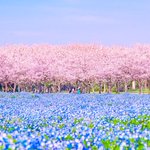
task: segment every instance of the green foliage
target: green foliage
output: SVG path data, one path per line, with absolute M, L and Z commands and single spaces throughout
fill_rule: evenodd
M 142 130 L 146 129 L 150 130 L 150 120 L 142 124 L 142 129 L 141 127 Z
M 141 139 L 138 139 L 137 143 L 138 145 L 137 150 L 143 150 L 144 148 L 144 144 L 142 144 L 146 141 L 145 140 L 144 138 L 139 138 Z
M 2 144 L 1 146 L 0 144 L 0 150 L 4 150 L 5 148 L 6 147 Z
M 68 140 L 66 141 L 70 140 L 74 140 L 74 138 L 69 134 L 65 137 L 65 140 Z
M 74 128 L 76 127 L 72 128 L 72 133 L 75 133 L 76 132 L 76 128 Z
M 150 147 L 150 140 L 145 141 L 147 142 L 147 146 Z
M 85 119 L 81 118 L 79 119 L 75 118 L 74 120 L 74 124 L 78 124 L 80 123 Z
M 116 150 L 120 150 L 119 146 L 117 144 L 117 139 L 113 141 L 110 141 L 109 139 L 107 140 L 101 140 L 102 144 L 103 144 L 105 149 Z
M 92 129 L 93 127 L 94 129 L 94 124 L 92 122 L 87 126 Z
M 133 93 L 139 93 L 139 89 L 137 87 L 135 90 L 131 89 L 128 90 L 128 92 Z M 143 89 L 142 92 L 146 94 L 149 93 L 149 89 L 147 88 L 148 89 Z
M 11 127 L 6 129 L 8 130 L 6 131 L 11 132 L 15 130 L 15 128 L 13 127 Z
M 134 138 L 130 138 L 132 139 L 129 139 L 131 143 L 135 143 L 135 139 Z
M 65 127 L 65 124 L 60 124 L 58 127 L 61 129 Z
M 89 140 L 92 144 L 94 142 L 94 138 L 95 138 L 93 134 L 92 137 L 89 138 Z
M 16 96 L 14 95 L 12 95 L 11 98 L 16 98 Z
M 49 136 L 45 134 L 44 133 L 44 138 L 48 141 L 49 140 Z
M 58 116 L 58 120 L 60 120 L 60 121 L 64 119 L 60 116 Z
M 93 90 L 98 92 L 99 90 L 100 89 L 98 84 L 95 84 L 93 88 L 95 89 Z
M 78 134 L 78 139 L 81 139 L 82 135 Z
M 106 127 L 103 126 L 98 126 L 98 130 L 102 130 Z
M 17 143 L 17 140 L 15 139 L 13 139 L 13 143 Z
M 105 149 L 107 149 L 111 148 L 111 141 L 109 140 L 101 140 L 102 144 L 103 144 Z
M 32 130 L 34 129 L 34 125 L 30 124 L 28 124 L 27 127 L 28 128 Z
M 98 147 L 94 145 L 92 146 L 92 150 L 98 150 Z
M 124 146 L 124 150 L 130 150 L 130 146 Z
M 44 83 L 44 86 L 48 87 L 54 85 L 49 81 L 48 81 Z
M 88 148 L 87 141 L 85 140 L 84 139 L 83 143 L 86 148 Z
M 56 127 L 57 125 L 57 123 L 55 122 L 51 124 L 53 126 L 51 127 Z
M 120 130 L 123 131 L 125 129 L 122 127 L 120 127 Z
M 116 92 L 117 90 L 116 86 L 113 86 L 112 88 L 112 92 L 116 93 L 118 92 Z
M 132 125 L 137 126 L 142 125 L 141 130 L 145 130 L 146 129 L 150 130 L 150 116 L 148 115 L 142 115 L 138 116 L 132 119 L 126 120 L 122 120 L 115 118 L 111 119 L 111 120 L 108 118 L 106 118 L 107 121 L 113 123 L 115 125 L 117 125 L 119 122 L 120 125 L 124 125 L 126 127 L 128 125 Z M 124 128 L 125 127 L 120 127 L 120 131 L 121 129 L 123 132 Z M 133 133 L 134 132 L 131 127 L 130 132 Z M 99 130 L 103 128 L 102 127 L 100 128 L 99 129 Z
M 121 122 L 120 121 L 120 120 L 115 118 L 114 120 L 113 118 L 113 124 L 115 125 Z
M 41 123 L 40 126 L 43 127 L 47 127 L 50 126 L 46 123 Z
M 142 143 L 138 145 L 137 150 L 144 150 L 144 143 L 143 145 Z

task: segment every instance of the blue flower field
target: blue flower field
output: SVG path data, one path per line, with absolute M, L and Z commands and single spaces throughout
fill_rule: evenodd
M 150 149 L 150 95 L 142 94 L 144 95 L 132 94 L 93 94 L 34 94 L 25 92 L 17 93 L 8 93 L 0 92 L 0 150 L 22 150 L 26 149 L 31 150 L 76 150 L 104 150 L 123 150 L 131 149 L 144 150 Z

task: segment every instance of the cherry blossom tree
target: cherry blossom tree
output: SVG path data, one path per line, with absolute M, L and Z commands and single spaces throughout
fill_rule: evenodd
M 15 92 L 17 90 L 40 92 L 60 92 L 63 85 L 67 85 L 76 87 L 81 87 L 82 91 L 86 92 L 90 92 L 90 88 L 92 90 L 95 84 L 99 85 L 99 94 L 106 91 L 109 93 L 111 92 L 112 88 L 116 87 L 116 92 L 120 93 L 120 88 L 123 84 L 126 93 L 131 82 L 136 82 L 139 88 L 139 93 L 142 93 L 144 86 L 150 88 L 150 45 L 146 45 L 138 44 L 131 47 L 114 46 L 110 47 L 101 45 L 93 44 L 82 44 L 60 45 L 45 45 L 47 44 L 38 45 L 34 45 L 8 45 L 0 47 L 0 83 L 4 91 L 9 91 L 10 89 Z

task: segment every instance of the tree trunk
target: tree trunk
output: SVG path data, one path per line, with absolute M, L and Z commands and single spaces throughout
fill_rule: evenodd
M 132 81 L 132 90 L 135 90 L 136 88 L 136 81 Z
M 142 81 L 138 81 L 139 87 L 139 94 L 142 94 L 143 90 L 143 88 Z
M 14 83 L 13 92 L 16 92 L 16 85 L 17 87 L 16 83 Z
M 106 83 L 104 83 L 104 91 L 102 92 L 106 93 Z
M 45 87 L 45 93 L 48 93 L 48 87 Z
M 90 90 L 91 88 L 89 83 L 87 86 L 87 93 L 90 93 Z
M 147 84 L 148 86 L 147 79 L 144 83 L 144 89 L 147 89 L 148 88 Z
M 56 85 L 53 85 L 52 88 L 52 93 L 56 93 L 57 92 L 56 87 Z
M 6 92 L 5 91 L 4 83 L 1 83 L 2 88 L 2 92 Z
M 124 86 L 125 93 L 128 92 L 127 81 L 126 83 L 125 81 Z
M 148 88 L 149 92 L 148 92 L 150 95 L 150 80 L 146 81 L 148 82 Z
M 21 92 L 21 89 L 19 85 L 18 86 L 18 92 Z
M 92 92 L 95 93 L 95 90 L 92 84 Z
M 52 86 L 49 87 L 49 92 L 52 93 L 53 91 Z
M 8 92 L 8 85 L 6 81 L 4 84 L 5 88 L 5 92 Z
M 119 81 L 117 81 L 116 86 L 116 91 L 119 95 L 120 91 L 120 85 Z
M 2 92 L 6 91 L 4 89 L 4 85 L 5 84 L 1 83 Z
M 108 93 L 111 93 L 111 82 L 108 82 Z
M 2 92 L 5 92 L 5 89 L 3 85 L 2 88 Z
M 61 83 L 58 83 L 58 91 L 60 94 L 61 90 Z
M 91 82 L 90 84 L 90 88 L 92 91 L 92 93 L 95 93 L 94 87 L 94 83 Z
M 99 85 L 100 90 L 99 88 L 99 94 L 103 93 L 102 92 L 102 82 L 100 80 Z
M 41 93 L 42 92 L 42 88 L 40 83 L 38 86 L 38 92 Z

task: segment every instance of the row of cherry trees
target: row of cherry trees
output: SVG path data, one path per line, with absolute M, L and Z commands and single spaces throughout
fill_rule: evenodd
M 63 86 L 66 85 L 69 87 L 81 87 L 82 92 L 90 92 L 90 90 L 96 83 L 99 87 L 99 92 L 110 92 L 115 87 L 118 93 L 123 86 L 126 93 L 131 82 L 136 82 L 140 92 L 141 93 L 144 85 L 150 89 L 150 45 L 141 45 L 139 44 L 131 47 L 127 47 L 115 46 L 109 47 L 101 45 L 92 44 L 86 45 L 79 44 L 69 45 L 43 45 L 16 45 L 0 46 L 0 83 L 2 91 L 10 91 L 8 90 L 16 91 L 16 89 L 19 91 L 48 92 L 60 92 Z

